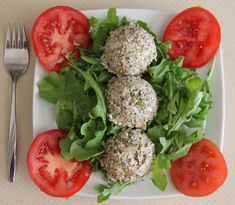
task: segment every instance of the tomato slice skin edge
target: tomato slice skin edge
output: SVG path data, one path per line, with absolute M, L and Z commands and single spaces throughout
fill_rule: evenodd
M 171 179 L 177 190 L 185 195 L 192 197 L 202 197 L 207 196 L 213 193 L 221 186 L 222 186 L 226 179 L 228 174 L 227 166 L 224 158 L 221 152 L 213 142 L 205 138 L 200 141 L 192 145 L 187 155 L 183 157 L 172 162 L 172 166 L 170 172 Z
M 67 64 L 65 58 L 62 62 L 62 60 L 65 56 L 66 55 L 60 53 L 61 57 L 59 59 L 58 53 L 57 53 L 51 57 L 53 58 L 49 58 L 47 57 L 51 55 L 48 55 L 45 50 L 46 48 L 39 36 L 39 30 L 43 27 L 54 18 L 53 15 L 58 15 L 67 16 L 64 14 L 68 13 L 74 17 L 76 17 L 78 26 L 83 30 L 77 34 L 81 37 L 76 37 L 79 42 L 81 43 L 81 47 L 86 48 L 87 48 L 91 45 L 91 41 L 89 31 L 89 22 L 87 17 L 81 12 L 71 7 L 65 6 L 56 6 L 50 8 L 46 10 L 38 16 L 33 25 L 31 35 L 33 47 L 36 56 L 42 66 L 48 71 L 54 71 L 59 72 L 61 68 L 65 67 Z M 76 45 L 72 45 L 73 43 L 74 42 L 70 42 L 70 46 L 69 50 L 65 53 L 67 54 L 71 53 L 75 51 L 79 53 L 78 47 Z M 56 41 L 52 47 L 56 46 L 57 48 Z M 70 36 L 67 38 L 69 39 L 72 37 Z M 51 53 L 54 54 L 54 51 Z M 74 48 L 77 47 L 76 49 Z
M 91 164 L 87 161 L 77 162 L 79 161 L 64 160 L 59 154 L 59 159 L 56 155 L 58 156 L 59 148 L 58 142 L 62 139 L 67 136 L 67 132 L 60 130 L 56 129 L 54 130 L 50 130 L 42 133 L 37 136 L 32 143 L 29 150 L 27 154 L 27 165 L 30 176 L 35 184 L 39 187 L 41 191 L 51 196 L 56 197 L 67 198 L 78 192 L 87 182 L 91 174 Z M 58 161 L 64 163 L 64 165 L 59 163 L 60 167 L 64 167 L 64 169 L 69 171 L 74 170 L 71 166 L 75 165 L 76 170 L 72 173 L 70 180 L 70 187 L 65 186 L 63 181 L 64 177 L 68 176 L 66 171 L 61 172 L 58 166 L 58 170 L 55 169 L 53 173 L 58 174 L 59 178 L 55 177 L 53 183 L 49 182 L 44 178 L 49 175 L 40 172 L 42 167 L 38 160 L 37 156 L 42 152 L 43 154 L 48 155 L 44 153 L 43 144 L 47 143 L 49 148 L 48 148 L 51 153 L 50 158 L 45 158 L 45 160 L 49 160 L 48 163 L 49 170 L 54 165 L 58 165 Z M 77 168 L 78 165 L 81 168 Z M 52 161 L 55 159 L 57 161 Z
M 219 48 L 221 39 L 221 31 L 220 26 L 217 20 L 213 14 L 209 11 L 201 7 L 191 7 L 181 12 L 172 18 L 166 28 L 163 35 L 163 41 L 165 42 L 167 41 L 172 43 L 172 47 L 169 51 L 169 54 L 173 60 L 180 56 L 184 56 L 185 58 L 183 66 L 187 68 L 198 69 L 207 64 L 212 58 L 216 53 Z M 207 35 L 207 37 L 203 40 L 196 40 L 197 36 L 192 36 L 197 32 L 200 37 Z M 194 47 L 195 52 L 190 54 L 190 46 Z M 191 40 L 187 41 L 190 36 Z M 182 23 L 182 27 L 178 25 Z M 195 37 L 194 41 L 191 37 Z M 196 22 L 197 19 L 200 22 Z M 186 19 L 188 18 L 191 19 L 191 20 Z M 207 23 L 209 25 L 204 25 Z M 196 26 L 196 28 L 192 27 Z M 178 31 L 175 29 L 179 29 Z M 187 38 L 187 34 L 189 35 Z M 184 34 L 184 36 L 181 35 Z M 210 41 L 213 40 L 213 42 Z

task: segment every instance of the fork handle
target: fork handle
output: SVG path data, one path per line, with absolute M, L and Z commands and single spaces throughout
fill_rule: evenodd
M 9 128 L 8 145 L 8 161 L 7 159 L 8 165 L 8 178 L 9 182 L 14 182 L 16 169 L 16 83 L 17 79 L 15 78 L 13 78 L 12 83 L 11 97 L 11 101 L 10 120 Z

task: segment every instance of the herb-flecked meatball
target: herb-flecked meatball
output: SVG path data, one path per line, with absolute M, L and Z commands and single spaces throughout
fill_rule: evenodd
M 117 134 L 112 136 L 108 138 L 106 142 L 103 143 L 104 148 L 105 152 L 103 157 L 101 160 L 101 165 L 107 173 L 107 177 L 111 180 L 116 180 L 124 182 L 134 182 L 142 179 L 146 175 L 150 172 L 152 162 L 154 158 L 155 153 L 154 145 L 144 132 L 139 129 L 131 130 L 133 129 L 127 129 Z
M 147 67 L 157 56 L 156 46 L 154 41 L 154 37 L 147 32 L 142 28 L 133 22 L 125 26 L 121 26 L 115 30 L 111 32 L 107 40 L 105 45 L 103 54 L 101 58 L 102 62 L 107 68 L 111 72 L 116 74 L 125 75 L 139 75 L 147 70 Z
M 108 116 L 110 121 L 116 124 L 124 126 L 131 128 L 140 128 L 145 129 L 147 122 L 152 120 L 156 115 L 158 104 L 157 96 L 151 84 L 139 77 L 135 76 L 121 76 L 112 78 L 109 82 L 108 87 L 106 91 L 106 99 L 108 111 Z

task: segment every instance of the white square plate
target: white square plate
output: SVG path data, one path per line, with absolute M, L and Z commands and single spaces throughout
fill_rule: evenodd
M 207 121 L 206 136 L 212 140 L 222 149 L 223 145 L 224 117 L 224 93 L 223 68 L 222 51 L 221 46 L 216 56 L 216 65 L 214 74 L 212 80 L 212 97 L 213 103 Z M 38 134 L 47 130 L 52 129 L 57 127 L 55 121 L 56 111 L 56 107 L 39 98 L 37 84 L 40 79 L 47 74 L 37 60 L 35 67 L 33 101 L 33 131 L 34 137 Z M 175 196 L 180 194 L 171 184 L 170 180 L 166 191 L 164 192 L 159 191 L 153 184 L 149 177 L 146 177 L 144 181 L 136 183 L 125 189 L 120 195 L 111 197 L 113 198 L 124 199 L 140 199 L 155 198 Z M 152 30 L 156 32 L 160 36 L 162 36 L 164 30 L 169 20 L 177 13 L 168 13 L 156 10 L 132 9 L 118 9 L 118 16 L 125 16 L 130 20 L 143 20 L 152 26 Z M 99 173 L 93 173 L 88 182 L 78 194 L 83 196 L 96 197 L 97 193 L 94 188 L 98 184 L 103 182 Z M 107 13 L 107 9 L 103 9 L 101 10 L 92 10 L 82 11 L 89 17 L 94 16 L 100 18 L 104 18 Z M 205 75 L 208 69 L 206 68 L 200 70 L 200 75 Z M 204 67 L 210 66 L 208 65 Z

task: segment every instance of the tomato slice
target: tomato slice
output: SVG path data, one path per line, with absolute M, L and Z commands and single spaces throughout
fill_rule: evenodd
M 91 42 L 89 32 L 89 25 L 88 18 L 78 10 L 69 7 L 63 6 L 58 6 L 49 9 L 45 11 L 40 15 L 39 15 L 34 24 L 32 30 L 32 40 L 35 53 L 40 63 L 49 71 L 55 71 L 59 72 L 61 68 L 67 65 L 67 62 L 65 58 L 66 55 L 72 52 L 79 52 L 78 46 L 85 48 L 89 47 Z
M 212 193 L 220 187 L 224 182 L 227 176 L 227 168 L 226 163 L 222 154 L 214 143 L 208 139 L 203 138 L 200 142 L 193 144 L 188 153 L 187 156 L 181 158 L 172 162 L 172 166 L 170 172 L 171 178 L 176 188 L 182 193 L 189 196 L 195 197 L 199 197 L 206 196 Z
M 171 42 L 172 46 L 173 47 L 169 50 L 169 54 L 174 60 L 180 56 L 185 56 L 183 66 L 191 68 L 198 68 L 208 63 L 211 59 L 216 53 L 219 47 L 221 38 L 220 26 L 218 22 L 214 16 L 207 10 L 201 7 L 193 7 L 183 11 L 174 17 L 170 22 L 166 28 L 163 37 L 163 41 Z
M 85 184 L 89 178 L 91 174 L 91 166 L 88 161 L 84 161 L 66 160 L 62 158 L 60 154 L 59 141 L 65 137 L 66 137 L 67 133 L 61 130 L 50 130 L 41 134 L 36 137 L 31 145 L 27 155 L 27 164 L 30 175 L 33 180 L 40 189 L 47 194 L 56 197 L 62 197 L 67 198 L 69 197 L 81 189 Z

